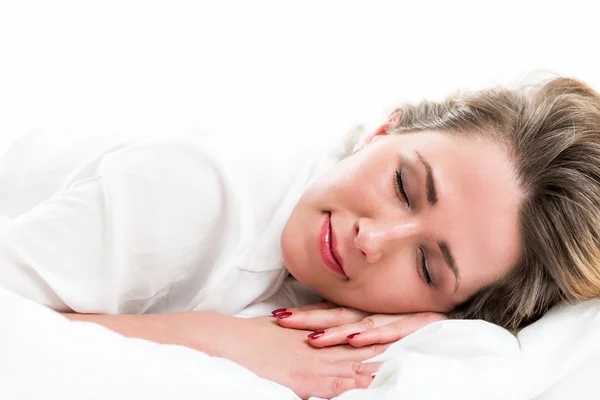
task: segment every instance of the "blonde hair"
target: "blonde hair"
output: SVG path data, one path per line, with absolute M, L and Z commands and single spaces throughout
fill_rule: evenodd
M 468 301 L 449 312 L 450 318 L 483 319 L 511 330 L 516 330 L 540 318 L 544 313 L 561 300 L 576 301 L 600 297 L 600 96 L 583 82 L 574 79 L 559 77 L 550 80 L 513 89 L 499 87 L 473 92 L 457 92 L 441 102 L 424 101 L 418 104 L 405 105 L 392 112 L 388 132 L 396 134 L 423 131 L 437 131 L 457 135 L 476 135 L 493 139 L 507 148 L 526 198 L 520 209 L 519 219 L 523 253 L 520 260 L 506 277 L 481 290 Z

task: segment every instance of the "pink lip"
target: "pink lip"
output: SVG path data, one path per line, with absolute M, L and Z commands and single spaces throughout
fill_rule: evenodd
M 330 213 L 327 213 L 327 215 L 321 229 L 319 237 L 319 247 L 321 255 L 326 265 L 339 276 L 346 278 L 348 278 L 343 269 L 339 256 L 336 252 L 334 241 L 333 231 L 331 226 Z

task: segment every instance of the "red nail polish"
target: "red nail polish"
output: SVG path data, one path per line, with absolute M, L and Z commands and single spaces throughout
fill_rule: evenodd
M 308 335 L 309 338 L 312 339 L 316 339 L 324 335 L 325 332 L 323 331 L 318 331 Z
M 354 333 L 352 334 L 347 336 L 347 339 L 351 339 L 359 335 L 361 333 Z
M 285 308 L 281 308 L 277 309 L 273 311 L 272 310 L 272 315 L 274 316 L 278 316 L 276 315 L 283 312 L 286 312 L 287 309 Z
M 282 312 L 275 315 L 275 316 L 280 319 L 286 318 L 292 315 L 292 313 L 290 312 Z

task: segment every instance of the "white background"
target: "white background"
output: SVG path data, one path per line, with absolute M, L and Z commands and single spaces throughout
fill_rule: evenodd
M 0 154 L 10 141 L 32 129 L 151 130 L 196 130 L 236 136 L 236 140 L 264 140 L 281 134 L 297 138 L 344 132 L 357 123 L 377 124 L 399 103 L 427 98 L 438 99 L 458 88 L 479 88 L 498 83 L 511 83 L 533 72 L 545 71 L 580 78 L 600 91 L 599 47 L 600 21 L 592 1 L 436 1 L 284 1 L 202 1 L 54 0 L 0 0 Z M 578 390 L 582 398 L 599 370 L 590 361 L 597 351 L 592 333 L 594 312 L 572 315 L 573 321 L 559 327 L 557 318 L 538 327 L 552 336 L 529 335 L 528 364 L 533 374 L 527 385 L 532 393 L 554 383 L 562 372 L 574 370 L 562 383 L 554 387 L 556 398 Z M 174 362 L 171 375 L 150 361 L 145 371 L 156 378 L 134 386 L 129 378 L 136 378 L 126 359 L 116 371 L 94 364 L 99 376 L 111 370 L 122 385 L 102 385 L 101 390 L 140 388 L 150 391 L 172 377 L 191 376 L 197 369 L 188 368 L 182 357 L 181 363 Z M 60 356 L 78 357 L 77 349 L 95 339 L 82 330 L 80 343 L 66 336 L 69 347 Z M 448 377 L 448 358 L 428 369 L 431 382 Z M 135 361 L 134 351 L 145 351 L 144 342 L 127 343 L 121 356 Z M 41 372 L 55 354 L 46 345 L 45 363 L 33 363 Z M 71 384 L 61 386 L 66 393 L 86 380 L 69 377 Z M 212 376 L 204 373 L 189 379 L 199 387 Z M 61 383 L 62 369 L 55 369 L 56 381 Z M 415 372 L 413 357 L 405 361 Z M 559 357 L 566 348 L 569 357 Z M 168 359 L 158 354 L 156 360 Z
M 312 136 L 345 131 L 357 123 L 373 124 L 383 120 L 396 104 L 423 98 L 438 99 L 458 88 L 478 88 L 497 83 L 510 83 L 532 72 L 546 71 L 579 78 L 600 89 L 598 14 L 590 2 L 464 1 L 222 1 L 59 1 L 0 0 L 0 150 L 18 136 L 34 128 L 111 130 L 136 129 L 174 130 L 188 129 L 235 135 L 239 138 L 265 140 L 274 135 Z

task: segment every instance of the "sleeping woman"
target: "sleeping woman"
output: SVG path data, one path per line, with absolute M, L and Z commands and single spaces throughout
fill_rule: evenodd
M 149 139 L 61 140 L 33 133 L 16 142 L 3 157 L 0 178 L 0 284 L 73 320 L 92 321 L 127 336 L 185 346 L 232 360 L 262 376 L 293 389 L 300 397 L 331 397 L 349 389 L 368 386 L 380 363 L 362 362 L 384 351 L 389 344 L 430 323 L 446 319 L 482 319 L 514 331 L 534 321 L 560 301 L 577 301 L 600 297 L 600 96 L 583 82 L 567 78 L 555 78 L 535 85 L 457 93 L 442 101 L 400 106 L 378 130 L 317 151 L 314 142 L 302 148 L 291 143 L 257 142 L 242 145 L 200 135 Z M 289 275 L 327 301 L 274 311 L 271 317 L 235 318 L 243 308 L 272 297 Z

